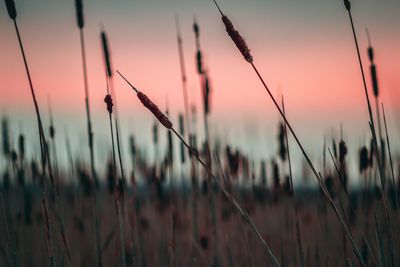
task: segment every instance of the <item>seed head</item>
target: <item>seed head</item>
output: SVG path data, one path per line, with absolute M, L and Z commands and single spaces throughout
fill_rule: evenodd
M 139 99 L 146 108 L 150 110 L 153 114 L 159 121 L 162 125 L 168 129 L 171 129 L 173 125 L 172 123 L 164 113 L 158 108 L 156 104 L 155 104 L 143 93 L 139 91 L 137 94 L 137 95 Z
M 78 26 L 81 30 L 84 26 L 84 22 L 83 7 L 83 0 L 75 0 L 76 11 L 77 21 Z
M 374 96 L 377 97 L 379 96 L 379 91 L 377 77 L 376 65 L 375 64 L 371 64 L 370 71 L 371 71 L 371 75 L 373 88 Z
M 14 0 L 5 0 L 6 7 L 9 15 L 12 20 L 16 19 L 17 15 L 15 4 Z
M 346 157 L 348 150 L 347 152 L 347 147 L 344 141 L 342 139 L 339 143 L 339 160 L 342 164 L 343 163 L 345 159 L 345 155 Z
M 247 62 L 251 63 L 253 62 L 253 58 L 247 45 L 245 41 L 238 31 L 235 29 L 232 23 L 228 17 L 224 15 L 222 15 L 222 20 L 226 28 L 226 31 L 233 41 Z
M 107 94 L 105 97 L 104 102 L 105 102 L 107 107 L 107 111 L 111 114 L 113 109 L 113 103 L 112 98 L 110 94 Z
M 361 173 L 368 168 L 369 165 L 368 150 L 366 146 L 364 146 L 360 149 L 359 156 L 359 169 L 360 173 Z
M 351 8 L 351 4 L 349 0 L 344 0 L 344 4 L 346 8 L 347 11 L 350 11 Z
M 101 38 L 103 50 L 106 67 L 107 75 L 108 77 L 112 77 L 112 72 L 110 56 L 108 44 L 106 33 L 103 30 L 101 33 Z

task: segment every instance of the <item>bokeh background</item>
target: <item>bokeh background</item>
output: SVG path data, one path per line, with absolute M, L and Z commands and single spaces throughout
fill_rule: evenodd
M 178 113 L 184 111 L 174 15 L 178 15 L 182 34 L 191 103 L 197 107 L 200 140 L 203 132 L 201 121 L 202 110 L 199 78 L 196 73 L 195 56 L 195 42 L 192 26 L 194 15 L 200 26 L 201 47 L 212 82 L 211 132 L 214 137 L 250 153 L 254 159 L 269 159 L 277 152 L 276 139 L 279 116 L 251 68 L 243 59 L 226 33 L 214 4 L 209 0 L 153 0 L 149 1 L 127 0 L 110 1 L 102 0 L 86 0 L 85 5 L 86 39 L 89 82 L 98 166 L 106 160 L 110 149 L 108 119 L 103 100 L 106 86 L 99 34 L 102 24 L 108 34 L 114 68 L 119 70 L 164 109 L 168 103 L 172 121 L 177 122 Z M 357 176 L 358 146 L 369 143 L 368 114 L 351 31 L 342 1 L 322 0 L 281 0 L 277 1 L 249 0 L 219 1 L 222 8 L 245 38 L 252 51 L 256 64 L 276 96 L 284 94 L 288 117 L 315 161 L 321 164 L 324 135 L 329 145 L 333 134 L 338 138 L 340 123 L 349 149 L 351 174 Z M 49 122 L 49 101 L 54 115 L 60 162 L 66 160 L 65 145 L 66 131 L 70 137 L 74 155 L 88 159 L 84 97 L 79 35 L 75 18 L 74 1 L 58 0 L 17 0 L 18 19 L 41 109 L 47 126 Z M 395 0 L 364 1 L 351 1 L 369 87 L 370 83 L 366 28 L 370 31 L 374 48 L 382 100 L 386 108 L 389 130 L 394 151 L 399 151 L 400 117 L 400 52 L 400 2 Z M 0 114 L 10 116 L 12 129 L 16 134 L 21 130 L 27 133 L 28 155 L 39 156 L 38 137 L 33 105 L 13 25 L 2 3 L 0 13 Z M 116 93 L 120 112 L 123 143 L 127 144 L 128 134 L 135 134 L 137 143 L 147 148 L 148 157 L 152 159 L 151 128 L 155 118 L 144 109 L 130 89 L 119 77 L 115 76 Z M 291 141 L 295 176 L 300 174 L 302 159 L 297 147 Z M 160 130 L 161 142 L 165 143 L 166 132 Z M 125 159 L 129 150 L 125 145 Z

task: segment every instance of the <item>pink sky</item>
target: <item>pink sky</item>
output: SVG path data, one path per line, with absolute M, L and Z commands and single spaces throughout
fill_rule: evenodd
M 219 15 L 210 1 L 186 1 L 174 0 L 168 3 L 158 0 L 151 3 L 136 3 L 132 1 L 122 1 L 112 6 L 106 0 L 97 2 L 89 1 L 85 2 L 87 26 L 85 30 L 88 55 L 89 81 L 92 107 L 96 117 L 105 119 L 105 80 L 99 36 L 100 23 L 104 24 L 109 37 L 114 67 L 118 69 L 163 108 L 167 98 L 173 117 L 183 110 L 182 95 L 175 27 L 174 14 L 179 13 L 184 45 L 190 97 L 198 106 L 200 98 L 199 79 L 195 71 L 194 55 L 195 51 L 194 36 L 191 28 L 193 14 L 200 23 L 202 49 L 210 72 L 213 87 L 211 120 L 217 129 L 228 129 L 240 123 L 241 128 L 247 119 L 260 127 L 274 127 L 266 130 L 274 139 L 278 115 L 249 64 L 245 62 L 225 32 Z M 269 3 L 253 0 L 245 5 L 241 0 L 221 1 L 221 6 L 247 41 L 257 66 L 275 95 L 284 93 L 288 114 L 306 141 L 330 132 L 331 128 L 343 123 L 349 137 L 358 140 L 368 132 L 368 116 L 362 84 L 350 28 L 345 10 L 340 1 L 306 1 L 300 4 L 292 0 Z M 76 26 L 73 1 L 21 1 L 17 3 L 19 23 L 43 115 L 47 116 L 47 96 L 51 97 L 54 113 L 61 118 L 67 117 L 84 127 L 83 85 L 78 30 Z M 398 28 L 400 19 L 397 15 L 400 5 L 395 1 L 386 1 L 379 3 L 372 1 L 354 1 L 354 13 L 368 85 L 370 81 L 365 27 L 369 27 L 375 51 L 382 100 L 386 107 L 392 134 L 398 136 L 400 107 L 400 59 L 399 55 L 400 39 Z M 1 88 L 0 93 L 1 113 L 18 114 L 19 118 L 33 121 L 33 106 L 13 26 L 6 13 L 5 7 L 0 4 L 0 33 L 2 37 L 0 55 L 2 62 L 0 66 Z M 131 90 L 119 77 L 115 76 L 117 98 L 122 120 L 152 123 L 151 115 L 143 109 Z

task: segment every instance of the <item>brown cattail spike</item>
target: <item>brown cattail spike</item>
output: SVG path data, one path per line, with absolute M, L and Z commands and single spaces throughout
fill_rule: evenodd
M 110 55 L 108 45 L 107 37 L 105 32 L 103 30 L 101 33 L 101 38 L 103 50 L 106 67 L 107 75 L 108 77 L 112 77 L 112 70 L 111 66 Z
M 105 97 L 104 102 L 105 102 L 107 107 L 107 111 L 111 114 L 113 109 L 113 103 L 112 98 L 110 94 L 107 94 Z
M 344 0 L 344 4 L 346 8 L 347 11 L 350 11 L 351 8 L 351 4 L 349 0 Z
M 226 28 L 226 30 L 228 34 L 231 38 L 247 62 L 251 63 L 253 62 L 253 58 L 247 45 L 245 41 L 240 34 L 234 27 L 232 23 L 227 16 L 223 15 L 222 16 L 222 20 Z
M 77 23 L 79 28 L 82 29 L 84 27 L 84 23 L 83 8 L 83 0 L 75 0 L 76 11 L 77 19 Z
M 195 34 L 195 37 L 198 38 L 199 36 L 199 27 L 196 20 L 194 20 L 193 26 L 193 30 Z
M 171 129 L 173 125 L 171 121 L 168 118 L 146 95 L 139 91 L 137 94 L 137 95 L 139 99 L 145 107 L 149 109 L 159 121 L 160 123 L 168 129 Z
M 370 71 L 371 71 L 371 75 L 373 88 L 374 96 L 377 97 L 379 96 L 379 89 L 378 85 L 377 76 L 376 66 L 375 64 L 371 64 Z
M 371 40 L 370 35 L 368 29 L 366 29 L 366 31 L 368 42 L 368 56 L 371 63 L 373 63 L 374 59 L 374 53 L 373 48 L 371 44 Z
M 16 8 L 15 9 L 15 4 L 14 0 L 5 0 L 6 7 L 9 15 L 12 20 L 15 20 L 17 15 Z

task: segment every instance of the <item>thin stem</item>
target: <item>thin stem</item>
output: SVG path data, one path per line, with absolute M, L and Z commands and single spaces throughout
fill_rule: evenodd
M 289 172 L 289 178 L 291 190 L 291 197 L 294 209 L 296 222 L 296 237 L 298 245 L 299 258 L 300 264 L 301 267 L 304 267 L 304 259 L 302 245 L 301 238 L 300 223 L 299 225 L 298 207 L 295 198 L 295 197 L 292 172 L 291 161 L 289 145 L 288 138 L 287 129 L 287 125 L 285 122 L 285 139 L 287 151 L 288 158 Z M 285 116 L 286 116 L 284 102 L 283 95 L 282 97 L 282 109 Z
M 310 159 L 304 149 L 297 136 L 292 128 L 271 92 L 258 71 L 254 63 L 250 63 L 267 92 L 275 105 L 286 124 L 293 136 L 304 156 L 307 162 L 316 178 L 326 197 L 330 203 L 342 225 L 345 229 L 347 235 L 351 241 L 354 249 L 354 253 L 356 254 L 357 258 L 362 266 L 366 266 L 362 258 L 360 251 L 353 238 L 352 234 L 349 229 L 347 225 L 340 214 L 336 206 L 325 187 L 320 176 L 316 170 Z
M 398 205 L 398 200 L 397 189 L 395 180 L 393 164 L 391 151 L 389 139 L 387 127 L 385 112 L 383 102 L 382 104 L 382 108 L 384 123 L 385 129 L 386 139 L 388 150 L 390 163 L 391 169 L 392 182 L 393 184 L 394 192 L 396 207 L 396 208 L 400 207 Z
M 30 89 L 32 96 L 38 123 L 39 137 L 40 141 L 41 155 L 42 165 L 43 171 L 45 168 L 46 156 L 44 146 L 45 146 L 44 141 L 45 143 L 44 133 L 39 108 L 36 97 L 35 92 L 28 65 L 23 45 L 18 26 L 16 21 L 15 19 L 13 20 L 18 40 L 20 48 L 24 63 L 25 68 L 29 83 Z
M 85 99 L 85 103 L 87 119 L 87 124 L 88 142 L 90 153 L 90 158 L 91 170 L 92 178 L 96 184 L 98 183 L 97 178 L 95 171 L 94 146 L 93 148 L 93 133 L 92 126 L 90 109 L 89 100 L 89 89 L 88 80 L 87 69 L 85 45 L 84 36 L 84 32 L 82 28 L 81 27 L 80 31 L 81 55 L 82 57 L 83 77 L 84 81 Z
M 176 22 L 177 40 L 178 44 L 179 60 L 180 64 L 181 76 L 183 95 L 185 114 L 187 134 L 189 138 L 191 134 L 191 126 L 190 122 L 191 118 L 189 104 L 189 97 L 187 85 L 187 80 L 184 55 L 183 50 L 183 48 L 182 39 L 179 26 L 179 20 L 177 15 L 176 18 Z
M 394 247 L 392 235 L 391 216 L 388 207 L 387 196 L 385 188 L 385 181 L 384 172 L 380 155 L 379 154 L 379 148 L 377 140 L 375 126 L 371 106 L 368 93 L 364 71 L 360 54 L 358 42 L 356 34 L 353 20 L 351 11 L 349 8 L 348 12 L 355 44 L 359 63 L 360 70 L 362 75 L 362 79 L 365 93 L 368 109 L 370 120 L 370 127 L 372 135 L 375 148 L 375 152 L 378 164 L 378 167 L 383 194 L 382 200 L 384 205 L 386 219 L 385 222 L 387 230 L 391 256 L 391 263 L 394 267 Z

